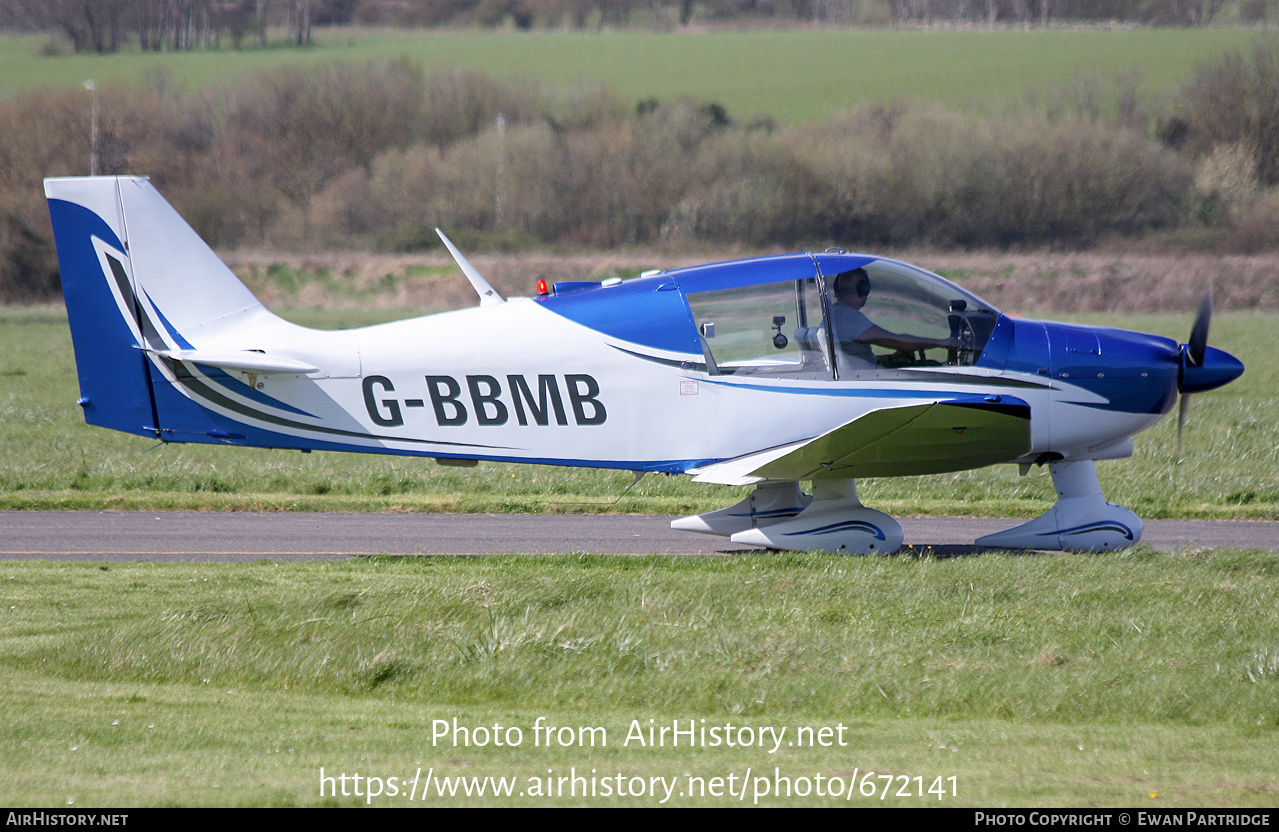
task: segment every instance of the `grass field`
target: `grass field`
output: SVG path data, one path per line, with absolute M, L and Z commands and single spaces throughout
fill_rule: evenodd
M 536 796 L 548 776 L 615 777 L 666 777 L 676 804 L 723 805 L 740 800 L 698 792 L 695 777 L 752 783 L 744 802 L 771 805 L 1115 806 L 1152 808 L 1279 805 L 1279 639 L 1279 568 L 1271 554 L 1193 551 L 1161 555 L 1142 550 L 1096 556 L 988 556 L 947 560 L 771 554 L 699 559 L 577 557 L 365 560 L 324 564 L 4 564 L 0 659 L 6 681 L 0 702 L 12 716 L 0 730 L 0 793 L 11 806 L 354 805 L 367 798 L 321 793 L 320 772 L 409 781 L 415 777 L 514 777 L 510 797 L 380 794 L 373 805 L 657 805 L 662 795 Z M 633 729 L 673 725 L 721 730 L 717 746 L 638 745 Z M 502 727 L 503 746 L 453 730 Z M 816 777 L 845 792 L 858 785 L 851 800 L 817 794 Z M 777 795 L 778 775 L 809 791 Z M 569 733 L 535 734 L 538 720 Z M 722 742 L 729 725 L 736 727 L 734 748 Z
M 1237 29 L 1084 29 L 1076 30 L 853 31 L 841 30 L 739 31 L 659 33 L 641 31 L 508 33 L 458 31 L 413 33 L 340 30 L 321 32 L 313 48 L 146 54 L 39 56 L 47 37 L 0 37 L 0 96 L 42 85 L 77 89 L 90 77 L 101 83 L 136 82 L 163 72 L 182 87 L 204 87 L 235 75 L 287 63 L 315 63 L 333 60 L 366 61 L 405 56 L 427 68 L 472 67 L 500 78 L 541 81 L 552 87 L 604 85 L 626 100 L 691 98 L 722 103 L 734 117 L 746 119 L 763 114 L 788 124 L 820 119 L 863 102 L 888 103 L 898 98 L 935 100 L 951 104 L 985 103 L 1063 88 L 1081 76 L 1102 82 L 1094 93 L 1113 101 L 1110 78 L 1135 72 L 1140 96 L 1166 95 L 1192 76 L 1194 68 L 1228 50 L 1246 48 L 1259 36 L 1256 31 Z

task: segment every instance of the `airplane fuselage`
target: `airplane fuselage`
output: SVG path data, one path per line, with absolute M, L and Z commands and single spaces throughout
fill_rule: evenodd
M 325 377 L 221 371 L 194 363 L 167 375 L 176 392 L 196 400 L 217 425 L 174 414 L 158 424 L 160 438 L 285 447 L 316 447 L 449 458 L 472 458 L 680 473 L 720 460 L 817 436 L 888 403 L 903 405 L 966 395 L 1011 396 L 1031 406 L 1031 446 L 1017 459 L 1032 460 L 1050 452 L 1066 457 L 1095 454 L 1155 424 L 1176 400 L 1175 341 L 1136 333 L 1001 317 L 981 358 L 974 365 L 884 369 L 849 380 L 710 375 L 698 355 L 623 341 L 556 314 L 552 302 L 516 298 L 501 306 L 464 310 L 337 333 L 289 327 L 253 343 L 267 354 L 304 360 L 336 352 L 358 357 Z M 1133 352 L 1146 351 L 1153 360 L 1134 364 Z

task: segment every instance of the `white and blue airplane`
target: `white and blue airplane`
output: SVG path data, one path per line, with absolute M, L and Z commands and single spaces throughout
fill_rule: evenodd
M 749 496 L 730 508 L 675 520 L 673 527 L 775 549 L 888 554 L 902 546 L 902 527 L 889 515 L 860 504 L 856 479 L 951 472 L 1003 463 L 1049 466 L 1059 501 L 1040 518 L 978 540 L 982 546 L 1053 550 L 1103 550 L 1136 544 L 1143 526 L 1136 514 L 1103 499 L 1093 461 L 1130 456 L 1134 435 L 1158 422 L 1181 396 L 1220 387 L 1243 373 L 1239 360 L 1206 344 L 1211 303 L 1207 298 L 1187 344 L 1148 334 L 1010 317 L 939 276 L 894 260 L 842 251 L 762 257 L 647 274 L 636 279 L 540 285 L 538 297 L 503 299 L 446 238 L 444 242 L 480 296 L 478 307 L 352 330 L 320 331 L 288 323 L 266 310 L 144 177 L 49 178 L 46 183 L 86 422 L 163 441 L 423 456 L 449 466 L 488 460 L 691 475 L 698 482 L 755 486 Z

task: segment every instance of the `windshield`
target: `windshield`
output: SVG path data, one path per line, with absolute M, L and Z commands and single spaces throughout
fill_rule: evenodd
M 686 296 L 700 337 L 709 374 L 818 379 L 855 378 L 914 367 L 969 365 L 976 361 L 994 329 L 999 313 L 979 298 L 933 274 L 895 261 L 833 256 L 817 256 L 812 277 L 690 293 Z M 851 261 L 865 265 L 844 271 L 835 270 Z M 824 275 L 821 266 L 832 270 Z

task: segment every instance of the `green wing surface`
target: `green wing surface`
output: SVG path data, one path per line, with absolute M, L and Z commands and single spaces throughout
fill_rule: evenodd
M 1005 396 L 933 402 L 877 409 L 815 438 L 711 465 L 694 472 L 696 481 L 740 485 L 763 480 L 801 480 L 922 475 L 970 469 L 1010 461 L 1025 454 L 1031 447 L 1030 406 L 1020 399 Z

